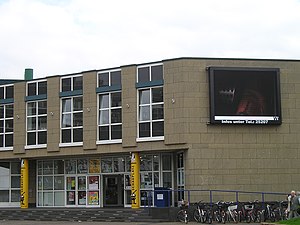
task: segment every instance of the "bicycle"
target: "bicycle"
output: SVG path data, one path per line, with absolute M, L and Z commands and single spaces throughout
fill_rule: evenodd
M 196 222 L 206 223 L 207 221 L 210 225 L 212 223 L 212 219 L 210 207 L 208 204 L 203 203 L 202 204 L 200 200 L 199 202 L 194 205 L 196 205 L 196 209 L 194 211 L 193 216 Z
M 188 212 L 189 202 L 184 200 L 180 201 L 179 202 L 180 209 L 177 214 L 177 219 L 181 222 L 187 224 L 189 220 Z

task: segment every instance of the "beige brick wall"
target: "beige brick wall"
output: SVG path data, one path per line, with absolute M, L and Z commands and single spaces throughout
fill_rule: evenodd
M 300 102 L 300 61 L 260 60 L 191 59 L 184 58 L 164 61 L 164 86 L 165 140 L 154 142 L 137 142 L 137 93 L 135 85 L 136 81 L 136 65 L 122 67 L 122 98 L 123 140 L 122 144 L 96 145 L 97 131 L 97 113 L 96 72 L 84 72 L 84 146 L 59 148 L 59 133 L 60 111 L 59 88 L 59 77 L 48 78 L 48 145 L 47 149 L 24 151 L 25 139 L 25 111 L 24 95 L 25 91 L 25 83 L 16 83 L 15 94 L 15 115 L 20 114 L 20 119 L 15 121 L 15 146 L 14 151 L 15 155 L 10 152 L 0 152 L 1 158 L 16 158 L 20 154 L 25 157 L 49 157 L 83 155 L 91 154 L 128 153 L 132 151 L 176 151 L 185 150 L 186 189 L 229 189 L 253 191 L 266 191 L 287 192 L 293 189 L 299 189 L 300 152 L 299 148 L 300 124 L 299 114 Z M 209 92 L 207 66 L 254 67 L 273 67 L 280 68 L 281 75 L 282 126 L 238 126 L 214 125 L 209 124 Z M 53 111 L 53 116 L 49 113 Z

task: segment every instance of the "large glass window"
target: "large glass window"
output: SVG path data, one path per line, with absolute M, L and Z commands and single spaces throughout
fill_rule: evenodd
M 138 123 L 138 138 L 143 138 L 164 137 L 164 112 L 163 91 L 163 87 L 154 87 L 152 88 L 138 89 L 139 106 Z
M 19 205 L 20 199 L 20 162 L 0 162 L 0 205 L 3 204 L 6 206 L 9 205 L 15 206 Z
M 64 160 L 48 160 L 44 161 L 38 161 L 38 175 L 37 179 L 38 187 L 38 206 L 64 206 L 65 204 L 64 198 L 65 190 L 64 164 Z
M 100 141 L 122 140 L 122 105 L 121 92 L 110 92 L 112 93 L 99 94 L 99 107 L 98 130 L 98 140 Z
M 12 104 L 8 104 L 4 105 L 0 105 L 0 149 L 6 150 L 11 149 L 12 149 L 13 145 L 13 133 L 14 129 L 13 124 L 14 105 Z
M 28 102 L 27 105 L 27 146 L 36 145 L 43 145 L 47 143 L 47 101 L 37 101 L 33 102 Z
M 62 98 L 61 101 L 61 143 L 81 143 L 83 140 L 83 100 L 82 96 L 75 96 L 77 97 Z

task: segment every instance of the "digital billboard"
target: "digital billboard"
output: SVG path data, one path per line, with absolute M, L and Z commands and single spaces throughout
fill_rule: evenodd
M 210 96 L 210 123 L 215 124 L 248 124 L 265 125 L 272 124 L 278 125 L 282 123 L 281 111 L 280 88 L 280 70 L 277 68 L 251 68 L 229 67 L 208 67 Z

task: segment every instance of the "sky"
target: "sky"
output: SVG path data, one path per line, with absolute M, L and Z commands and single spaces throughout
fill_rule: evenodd
M 0 79 L 23 79 L 25 67 L 34 69 L 34 78 L 77 73 L 84 71 L 118 67 L 126 65 L 153 62 L 171 58 L 186 57 L 283 59 L 300 59 L 300 0 L 153 0 L 149 1 L 139 0 L 0 0 Z

